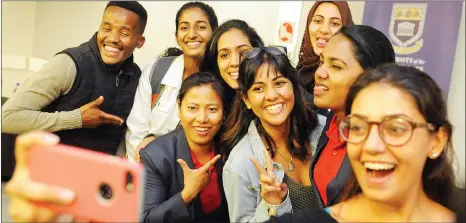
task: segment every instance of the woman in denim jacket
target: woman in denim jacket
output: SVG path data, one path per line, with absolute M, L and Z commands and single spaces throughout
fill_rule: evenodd
M 221 138 L 223 146 L 223 156 L 228 158 L 223 170 L 223 182 L 229 210 L 230 220 L 234 222 L 258 222 L 267 220 L 271 216 L 279 215 L 308 207 L 316 207 L 316 198 L 312 189 L 309 174 L 311 159 L 326 120 L 324 116 L 317 115 L 307 104 L 303 95 L 303 91 L 298 82 L 297 72 L 290 62 L 283 48 L 275 47 L 262 47 L 249 50 L 243 54 L 239 72 L 238 84 L 240 89 L 233 103 L 231 117 L 240 117 L 234 120 L 230 119 L 225 123 L 226 131 Z

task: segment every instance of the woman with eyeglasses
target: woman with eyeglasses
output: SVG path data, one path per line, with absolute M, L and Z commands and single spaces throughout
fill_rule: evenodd
M 367 71 L 358 78 L 349 90 L 345 110 L 346 117 L 339 124 L 340 137 L 347 142 L 348 157 L 354 172 L 347 184 L 342 202 L 326 208 L 325 211 L 309 210 L 271 220 L 270 222 L 311 222 L 319 218 L 321 222 L 455 222 L 455 214 L 448 208 L 454 186 L 454 176 L 452 167 L 453 153 L 451 140 L 452 126 L 447 117 L 447 108 L 439 87 L 430 76 L 416 68 L 389 64 Z
M 315 193 L 312 189 L 309 172 L 312 155 L 325 122 L 325 117 L 316 115 L 305 100 L 303 91 L 299 84 L 297 73 L 282 48 L 270 46 L 252 49 L 242 54 L 238 80 L 239 93 L 232 109 L 232 114 L 236 114 L 237 119 L 228 119 L 225 125 L 226 132 L 221 136 L 227 146 L 223 147 L 222 155 L 228 158 L 223 170 L 223 182 L 229 210 L 230 220 L 234 222 L 259 222 L 267 220 L 271 215 L 279 215 L 308 207 L 316 207 Z
M 320 64 L 315 74 L 314 100 L 314 104 L 321 109 L 331 109 L 327 116 L 327 122 L 324 129 L 326 131 L 321 135 L 310 169 L 311 181 L 315 191 L 319 198 L 318 201 L 320 207 L 326 207 L 337 203 L 340 199 L 344 183 L 348 178 L 351 173 L 351 166 L 346 154 L 346 142 L 339 137 L 338 132 L 338 126 L 345 116 L 345 103 L 348 93 L 348 89 L 357 77 L 366 69 L 375 67 L 384 63 L 391 63 L 395 62 L 395 54 L 391 42 L 383 33 L 372 27 L 363 25 L 344 26 L 330 39 L 327 45 L 320 54 Z
M 206 71 L 215 74 L 223 83 L 225 87 L 225 96 L 227 101 L 232 101 L 237 89 L 239 88 L 237 81 L 239 74 L 240 54 L 254 47 L 263 47 L 264 45 L 263 41 L 254 28 L 250 27 L 246 22 L 236 19 L 226 21 L 213 31 L 212 37 L 207 44 L 204 58 L 200 67 L 201 71 Z M 231 104 L 227 104 L 225 107 L 225 113 L 229 116 Z

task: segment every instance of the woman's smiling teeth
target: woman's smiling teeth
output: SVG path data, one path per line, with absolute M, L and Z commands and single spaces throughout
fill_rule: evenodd
M 271 106 L 266 106 L 265 109 L 270 113 L 275 114 L 281 111 L 282 107 L 283 107 L 283 103 L 278 103 L 280 104 L 269 105 Z
M 201 44 L 201 42 L 187 42 L 187 46 L 190 48 L 196 48 L 200 46 Z
M 196 131 L 203 132 L 205 132 L 209 130 L 209 128 L 201 127 L 193 127 Z
M 379 163 L 365 162 L 364 165 L 365 168 L 371 170 L 390 170 L 395 168 L 395 165 L 393 164 L 383 163 Z
M 229 75 L 233 77 L 231 78 L 237 79 L 238 77 L 239 72 L 238 74 L 238 72 L 229 73 L 231 74 Z

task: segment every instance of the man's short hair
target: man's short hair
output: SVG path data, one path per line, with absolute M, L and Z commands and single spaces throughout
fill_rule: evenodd
M 141 34 L 144 33 L 145 28 L 147 21 L 147 12 L 145 9 L 139 2 L 135 1 L 110 1 L 107 5 L 105 9 L 105 11 L 108 7 L 113 6 L 123 8 L 125 9 L 133 12 L 139 16 L 139 21 L 141 30 Z

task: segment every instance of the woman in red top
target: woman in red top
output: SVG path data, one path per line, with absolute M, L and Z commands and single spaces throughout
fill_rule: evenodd
M 339 32 L 330 39 L 327 45 L 320 54 L 320 64 L 315 74 L 314 103 L 319 109 L 324 110 L 330 109 L 331 111 L 327 116 L 326 131 L 321 136 L 311 166 L 311 176 L 312 184 L 320 196 L 322 207 L 329 206 L 338 202 L 342 187 L 351 171 L 351 167 L 346 156 L 346 143 L 339 137 L 338 130 L 338 124 L 345 115 L 345 102 L 348 92 L 349 87 L 353 82 L 365 69 L 374 67 L 384 63 L 395 62 L 395 56 L 393 48 L 388 38 L 381 32 L 371 27 L 362 25 L 354 25 L 341 28 Z

